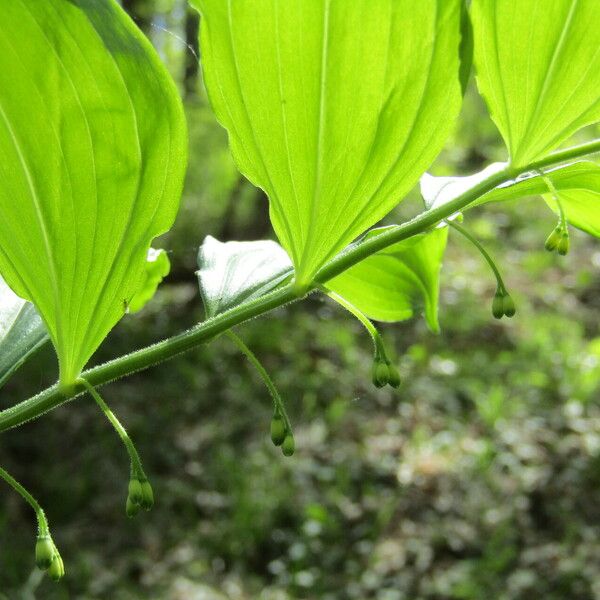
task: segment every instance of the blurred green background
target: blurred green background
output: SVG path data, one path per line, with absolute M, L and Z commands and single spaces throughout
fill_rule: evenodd
M 238 331 L 264 362 L 287 401 L 296 436 L 297 455 L 287 460 L 268 441 L 271 401 L 259 378 L 226 338 L 153 369 L 105 387 L 105 396 L 136 440 L 158 500 L 152 512 L 128 521 L 124 511 L 129 462 L 118 438 L 90 399 L 82 398 L 1 437 L 2 464 L 28 487 L 45 507 L 68 572 L 63 582 L 53 585 L 32 565 L 36 524 L 29 508 L 4 485 L 0 498 L 0 598 L 49 599 L 285 600 L 290 599 L 462 600 L 600 599 L 600 244 L 573 231 L 572 252 L 565 259 L 543 252 L 543 242 L 556 220 L 540 199 L 530 200 L 469 212 L 465 222 L 497 258 L 519 309 L 514 320 L 494 321 L 489 310 L 496 283 L 482 259 L 463 239 L 451 236 L 442 277 L 440 336 L 430 334 L 421 319 L 381 328 L 390 348 L 394 348 L 404 382 L 399 392 L 375 390 L 370 383 L 371 343 L 357 322 L 318 296 L 240 327 Z M 158 245 L 169 250 L 174 269 L 152 303 L 139 315 L 125 317 L 92 360 L 97 363 L 180 331 L 203 319 L 194 274 L 197 247 L 207 233 L 223 240 L 270 238 L 266 199 L 238 175 L 227 150 L 226 138 L 208 108 L 197 66 L 197 19 L 182 0 L 124 0 L 123 4 L 153 42 L 182 89 L 190 126 L 191 162 L 181 212 L 173 230 Z M 469 173 L 505 156 L 502 144 L 472 86 L 455 134 L 432 169 L 437 174 Z M 47 346 L 6 385 L 0 397 L 3 408 L 36 393 L 57 376 L 54 355 Z M 386 221 L 397 222 L 421 210 L 415 191 Z M 587 130 L 580 139 L 600 134 Z

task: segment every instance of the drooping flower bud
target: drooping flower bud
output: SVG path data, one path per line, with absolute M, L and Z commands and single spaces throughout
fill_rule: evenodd
M 285 437 L 285 438 L 282 444 L 282 453 L 286 456 L 293 456 L 295 449 L 295 441 L 293 435 L 289 432 Z
M 563 231 L 557 246 L 557 250 L 559 255 L 564 256 L 568 254 L 570 244 L 568 231 Z
M 47 571 L 49 576 L 52 581 L 57 582 L 65 575 L 64 563 L 59 553 L 56 552 L 51 564 Z
M 284 421 L 279 414 L 275 414 L 272 418 L 270 428 L 270 432 L 272 443 L 276 446 L 282 445 L 286 436 L 286 429 Z
M 492 303 L 492 313 L 495 319 L 501 319 L 504 315 L 504 296 L 503 292 L 499 289 L 497 289 Z
M 397 369 L 393 364 L 389 364 L 388 367 L 389 373 L 389 377 L 388 382 L 390 386 L 397 389 L 401 383 L 401 379 L 399 373 Z
M 545 249 L 550 252 L 552 252 L 557 249 L 561 240 L 562 234 L 562 229 L 560 225 L 555 228 L 547 238 L 545 242 Z
M 148 480 L 140 481 L 142 490 L 142 500 L 140 503 L 140 505 L 144 510 L 149 511 L 152 507 L 154 503 L 154 497 L 152 488 Z
M 132 477 L 129 482 L 128 489 L 128 501 L 135 505 L 141 505 L 143 499 L 143 495 L 142 486 L 139 479 L 136 477 Z
M 390 370 L 386 362 L 380 358 L 376 358 L 373 365 L 372 378 L 373 383 L 377 388 L 381 388 L 388 384 L 390 379 Z
M 140 505 L 135 503 L 131 500 L 130 496 L 129 495 L 126 501 L 126 513 L 127 517 L 132 518 L 134 518 L 138 513 L 140 509 Z
M 42 570 L 48 569 L 52 563 L 55 553 L 55 547 L 50 535 L 41 535 L 43 536 L 38 536 L 35 549 L 35 558 L 37 567 Z
M 514 301 L 511 296 L 507 293 L 502 299 L 503 309 L 503 314 L 510 318 L 512 318 L 516 313 L 516 309 Z

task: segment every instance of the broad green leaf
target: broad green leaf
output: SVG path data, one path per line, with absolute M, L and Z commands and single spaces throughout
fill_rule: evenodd
M 471 7 L 478 86 L 508 147 L 512 164 L 523 166 L 549 153 L 582 127 L 600 121 L 600 30 L 598 26 L 599 0 L 473 0 Z
M 128 308 L 130 313 L 138 312 L 152 299 L 156 292 L 158 287 L 165 277 L 169 274 L 171 266 L 166 250 L 150 248 L 147 254 L 147 259 L 143 277 L 139 289 L 128 304 Z
M 428 325 L 432 331 L 439 331 L 438 314 L 439 276 L 447 240 L 448 227 L 443 227 L 396 244 L 367 258 L 327 283 L 326 287 L 336 292 L 359 309 L 370 318 L 381 321 L 399 321 L 407 319 L 422 311 Z M 375 235 L 382 230 L 375 230 L 368 235 Z
M 572 225 L 596 237 L 600 237 L 600 165 L 591 161 L 581 161 L 549 170 L 544 174 L 551 179 L 557 191 L 568 222 Z M 421 191 L 428 208 L 438 207 L 454 199 L 490 175 L 504 167 L 505 163 L 494 163 L 479 173 L 465 177 L 434 177 L 428 174 L 421 179 Z M 508 201 L 532 196 L 541 195 L 553 211 L 558 213 L 558 209 L 545 181 L 539 174 L 533 172 L 524 175 L 516 180 L 510 181 L 482 196 L 468 208 L 491 202 Z
M 0 277 L 0 387 L 23 362 L 48 339 L 48 335 L 41 319 L 32 304 L 20 298 L 8 287 Z
M 124 313 L 124 302 L 138 290 L 144 272 L 146 253 L 153 238 L 170 227 L 177 212 L 186 160 L 185 120 L 176 88 L 148 42 L 114 0 L 13 0 L 0 2 L 0 243 L 0 271 L 14 292 L 35 304 L 46 325 L 59 357 L 61 382 L 71 383 L 107 334 Z
M 439 152 L 455 121 L 461 102 L 459 51 L 462 0 L 191 0 L 202 14 L 201 48 L 206 86 L 217 117 L 229 133 L 231 148 L 241 172 L 269 195 L 271 220 L 280 241 L 292 259 L 299 287 L 308 284 L 317 270 L 347 244 L 388 213 L 406 195 Z
M 245 301 L 257 298 L 274 289 L 292 273 L 291 262 L 287 254 L 279 244 L 270 240 L 246 242 L 221 242 L 208 235 L 199 250 L 197 274 L 201 293 L 207 317 L 212 317 Z

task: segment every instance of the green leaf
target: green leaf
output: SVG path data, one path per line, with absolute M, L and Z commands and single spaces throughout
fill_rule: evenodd
M 15 0 L 0 3 L 0 214 L 0 270 L 10 287 L 20 296 L 33 302 L 44 320 L 59 357 L 61 383 L 72 383 L 103 339 L 124 313 L 124 300 L 137 292 L 144 273 L 146 253 L 154 237 L 170 228 L 178 208 L 186 160 L 186 138 L 184 117 L 177 90 L 148 41 L 113 0 Z
M 0 388 L 14 371 L 26 361 L 28 357 L 47 341 L 48 337 L 46 330 L 40 317 L 32 304 L 18 297 L 0 277 Z
M 591 161 L 581 161 L 546 171 L 545 175 L 551 179 L 557 191 L 568 222 L 572 225 L 596 237 L 600 237 L 600 165 Z M 492 174 L 505 167 L 505 163 L 495 163 L 478 173 L 465 177 L 434 177 L 426 174 L 421 180 L 421 191 L 428 208 L 438 207 L 454 199 Z M 553 211 L 558 214 L 558 208 L 543 178 L 535 172 L 531 172 L 498 187 L 479 198 L 469 208 L 490 202 L 509 201 L 534 196 L 541 195 Z
M 208 235 L 199 250 L 197 275 L 207 317 L 212 317 L 245 301 L 260 297 L 274 289 L 293 273 L 290 258 L 280 245 L 270 240 L 246 242 L 238 242 L 234 241 L 223 243 Z
M 128 304 L 129 313 L 134 313 L 138 312 L 152 299 L 156 292 L 158 287 L 165 277 L 169 274 L 171 267 L 170 261 L 166 252 L 162 249 L 149 248 L 144 273 L 140 287 L 136 293 Z
M 509 150 L 512 165 L 523 166 L 546 155 L 584 126 L 600 121 L 600 28 L 598 24 L 598 0 L 553 0 L 549 2 L 538 0 L 473 0 L 471 10 L 474 33 L 475 61 L 479 89 L 486 101 L 492 117 L 499 129 Z
M 202 14 L 201 51 L 208 94 L 218 119 L 229 132 L 231 148 L 241 172 L 268 194 L 273 225 L 280 241 L 292 259 L 299 288 L 308 285 L 319 268 L 356 237 L 387 214 L 404 197 L 440 151 L 453 126 L 461 103 L 459 51 L 462 0 L 266 0 L 191 0 Z
M 441 227 L 432 231 L 398 243 L 367 258 L 326 283 L 326 287 L 340 295 L 371 319 L 390 322 L 408 319 L 416 313 L 423 311 L 428 325 L 432 331 L 439 332 L 438 314 L 439 276 L 447 240 L 448 227 Z M 387 228 L 370 231 L 368 235 L 376 235 Z

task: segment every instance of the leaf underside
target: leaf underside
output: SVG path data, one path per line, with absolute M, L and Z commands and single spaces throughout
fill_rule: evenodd
M 430 328 L 435 332 L 439 329 L 437 315 L 439 288 L 439 275 L 447 238 L 447 228 L 443 227 L 397 244 L 364 260 L 324 285 L 329 289 L 336 292 L 372 319 L 383 321 L 399 321 L 407 319 L 422 311 Z M 280 245 L 272 241 L 234 242 L 222 243 L 208 235 L 199 250 L 197 275 L 207 317 L 212 317 L 243 302 L 258 298 L 274 289 L 292 276 L 292 266 L 289 257 Z M 367 236 L 377 235 L 387 228 L 370 231 Z
M 474 33 L 475 59 L 478 87 L 484 98 L 509 150 L 512 165 L 523 166 L 547 154 L 584 126 L 600 121 L 600 30 L 598 26 L 599 6 L 596 0 L 473 0 L 471 10 Z
M 0 277 L 0 388 L 16 369 L 18 369 L 29 356 L 48 340 L 48 335 L 39 315 L 32 304 L 20 298 L 8 287 Z
M 185 122 L 177 91 L 148 41 L 113 0 L 15 0 L 0 3 L 0 213 L 0 272 L 18 295 L 33 302 L 44 320 L 59 357 L 61 382 L 72 382 L 106 335 L 123 314 L 123 300 L 131 297 L 139 285 L 151 239 L 170 228 L 178 208 L 186 160 Z
M 545 172 L 546 177 L 550 178 L 557 191 L 568 222 L 572 225 L 596 237 L 600 237 L 600 165 L 592 161 L 580 161 L 553 169 Z M 469 190 L 490 175 L 506 166 L 505 163 L 495 163 L 478 173 L 465 177 L 434 177 L 427 174 L 421 180 L 421 189 L 427 208 L 436 208 L 443 205 Z M 507 182 L 482 196 L 467 208 L 471 208 L 491 202 L 511 201 L 533 196 L 541 195 L 552 210 L 558 214 L 558 208 L 543 177 L 535 172 L 530 172 L 514 180 Z
M 269 196 L 271 219 L 278 238 L 292 259 L 299 285 L 308 284 L 318 269 L 351 241 L 387 214 L 406 194 L 438 154 L 453 125 L 461 103 L 459 52 L 462 4 L 460 0 L 351 0 L 192 0 L 202 14 L 201 50 L 206 84 L 215 113 L 229 133 L 232 152 L 242 173 Z
M 247 242 L 221 242 L 208 235 L 199 249 L 197 275 L 207 318 L 212 317 L 245 301 L 259 298 L 274 289 L 292 273 L 291 261 L 283 248 L 274 241 L 267 240 Z

